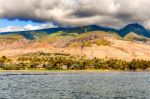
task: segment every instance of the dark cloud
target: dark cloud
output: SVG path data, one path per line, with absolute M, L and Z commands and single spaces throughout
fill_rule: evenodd
M 0 0 L 0 17 L 2 18 L 4 17 L 10 19 L 17 19 L 15 18 L 22 20 L 31 20 L 39 22 L 53 22 L 62 26 L 77 26 L 93 24 L 104 25 L 108 26 L 119 27 L 127 24 L 133 22 L 138 22 L 142 24 L 147 27 L 149 27 L 150 23 L 150 14 L 149 10 L 150 2 L 149 0 Z

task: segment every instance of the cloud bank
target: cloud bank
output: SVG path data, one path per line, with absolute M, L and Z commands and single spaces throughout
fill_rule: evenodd
M 145 26 L 146 27 L 150 27 L 150 13 L 149 9 L 150 5 L 150 0 L 0 0 L 0 18 L 16 19 L 26 20 L 30 20 L 42 22 L 52 22 L 57 24 L 61 26 L 79 26 L 93 24 L 108 26 L 117 27 L 121 27 L 125 25 L 133 22 L 137 22 Z
M 16 31 L 20 31 L 33 30 L 41 29 L 48 28 L 53 28 L 58 27 L 50 23 L 46 23 L 48 24 L 43 24 L 35 26 L 34 26 L 30 24 L 27 25 L 23 27 L 19 26 L 10 26 L 2 28 L 0 28 L 0 32 L 7 32 Z

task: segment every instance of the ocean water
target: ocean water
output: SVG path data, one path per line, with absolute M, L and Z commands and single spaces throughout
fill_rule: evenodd
M 120 73 L 118 72 L 100 73 L 96 72 L 91 73 L 87 72 L 65 73 L 61 72 L 46 73 L 16 73 L 8 72 L 6 73 L 0 73 L 0 99 L 150 99 L 150 73 L 142 72 L 124 72 Z

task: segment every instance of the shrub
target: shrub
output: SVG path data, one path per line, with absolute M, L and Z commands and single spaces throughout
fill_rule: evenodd
M 110 45 L 110 42 L 106 40 L 102 39 L 98 39 L 94 41 L 94 45 L 95 44 L 98 46 L 103 46 L 101 45 L 106 46 Z

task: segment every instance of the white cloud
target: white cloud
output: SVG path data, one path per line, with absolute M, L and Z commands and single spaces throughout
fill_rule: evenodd
M 150 5 L 150 0 L 0 0 L 0 17 L 14 18 L 29 19 L 40 21 L 55 22 L 61 25 L 68 26 L 66 25 L 76 26 L 92 24 L 104 25 L 117 27 L 125 25 L 129 23 L 136 22 L 140 23 L 147 27 L 150 27 L 148 24 L 150 23 L 150 13 L 149 9 Z
M 43 24 L 38 26 L 34 26 L 30 24 L 27 25 L 23 27 L 17 26 L 10 26 L 2 28 L 0 28 L 0 32 L 6 32 L 15 31 L 19 31 L 32 30 L 40 29 L 49 28 L 55 28 L 56 26 L 50 23 L 46 23 L 48 24 Z

